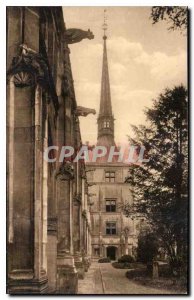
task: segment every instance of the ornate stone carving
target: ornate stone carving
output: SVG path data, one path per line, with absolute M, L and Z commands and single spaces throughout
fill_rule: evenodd
M 83 40 L 84 39 L 90 39 L 88 40 L 94 39 L 94 36 L 92 32 L 91 32 L 89 28 L 88 31 L 86 31 L 79 29 L 73 28 L 69 28 L 71 29 L 67 29 L 65 33 L 64 40 L 67 44 L 72 44 L 77 43 Z
M 60 166 L 58 171 L 57 171 L 55 176 L 61 180 L 64 181 L 68 180 L 72 180 L 74 177 L 74 171 L 73 164 L 69 162 L 64 162 L 66 163 L 61 164 L 61 166 Z
M 44 57 L 43 56 L 27 46 L 26 44 L 22 44 L 21 46 L 20 44 L 20 52 L 18 56 L 13 58 L 11 66 L 7 73 L 8 77 L 12 75 L 14 75 L 14 82 L 17 87 L 22 87 L 29 86 L 37 82 L 42 84 L 47 85 L 49 81 L 49 75 L 47 63 Z
M 81 202 L 82 198 L 81 193 L 76 194 L 74 196 L 74 200 L 76 204 L 81 204 Z
M 94 109 L 92 109 L 80 106 L 77 106 L 77 108 L 75 112 L 76 117 L 77 116 L 81 116 L 85 117 L 89 114 L 94 114 L 94 115 L 96 114 L 96 110 Z
M 14 83 L 16 87 L 22 87 L 29 86 L 33 85 L 34 81 L 34 77 L 29 73 L 22 71 L 18 73 L 14 76 Z

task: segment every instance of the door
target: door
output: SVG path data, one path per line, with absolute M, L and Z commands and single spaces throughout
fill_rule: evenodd
M 110 247 L 107 247 L 107 257 L 111 259 L 112 260 L 116 260 L 116 247 L 112 246 L 108 246 Z

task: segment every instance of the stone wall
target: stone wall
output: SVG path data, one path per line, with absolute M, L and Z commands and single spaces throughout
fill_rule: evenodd
M 85 166 L 82 164 L 62 162 L 58 161 L 58 154 L 53 150 L 50 158 L 57 159 L 50 163 L 44 160 L 44 153 L 48 146 L 58 146 L 60 151 L 63 145 L 71 145 L 77 150 L 81 144 L 81 137 L 78 117 L 76 113 L 77 106 L 75 97 L 70 60 L 70 51 L 68 45 L 64 40 L 66 30 L 61 7 L 7 7 L 7 141 L 8 183 L 7 187 L 8 233 L 8 273 L 7 292 L 11 294 L 49 293 L 72 294 L 77 293 L 77 281 L 78 277 L 74 257 L 84 264 L 84 257 L 89 256 L 89 216 L 82 216 L 82 209 L 88 213 L 88 208 L 86 204 L 88 195 L 85 190 L 86 178 L 84 174 Z

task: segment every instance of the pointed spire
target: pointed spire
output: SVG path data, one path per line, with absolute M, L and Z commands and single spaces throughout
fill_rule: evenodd
M 102 145 L 107 146 L 115 145 L 114 138 L 114 118 L 112 113 L 111 94 L 110 89 L 109 72 L 108 67 L 107 48 L 106 43 L 107 39 L 106 32 L 107 28 L 106 17 L 105 12 L 106 14 L 106 9 L 104 12 L 104 22 L 103 27 L 104 33 L 103 38 L 104 42 L 103 49 L 103 60 L 102 73 L 101 86 L 101 90 L 100 109 L 98 119 L 98 145 Z
M 107 52 L 106 41 L 107 37 L 105 36 L 102 38 L 104 39 L 103 56 L 102 79 L 101 77 L 101 91 L 100 108 L 99 115 L 108 115 L 112 116 L 111 94 L 110 89 L 109 74 L 108 65 Z

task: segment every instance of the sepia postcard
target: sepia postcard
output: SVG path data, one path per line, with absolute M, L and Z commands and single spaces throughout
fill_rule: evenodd
M 188 136 L 188 8 L 183 6 L 65 6 L 6 6 L 7 29 L 6 36 L 7 67 L 6 71 L 7 107 L 7 294 L 17 295 L 189 295 L 189 239 Z

